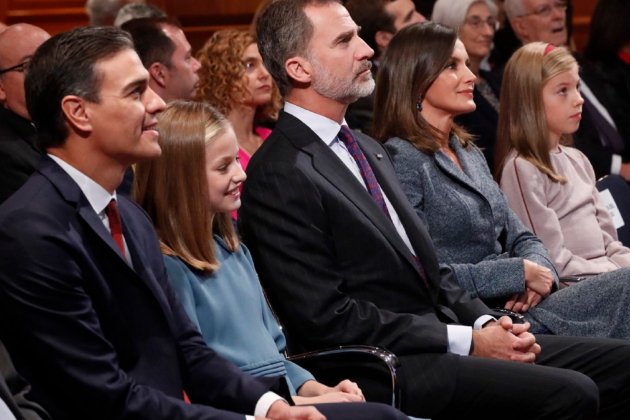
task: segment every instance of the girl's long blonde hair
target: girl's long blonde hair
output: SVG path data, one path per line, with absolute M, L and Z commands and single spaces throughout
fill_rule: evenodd
M 195 269 L 210 273 L 219 268 L 219 263 L 215 255 L 213 236 L 213 230 L 223 238 L 230 250 L 234 251 L 238 248 L 239 242 L 229 214 L 213 214 L 208 208 L 208 186 L 206 174 L 206 145 L 222 134 L 229 126 L 227 119 L 214 108 L 205 103 L 186 101 L 174 101 L 158 116 L 159 142 L 163 154 L 157 159 L 138 163 L 135 168 L 134 191 L 134 198 L 147 212 L 152 219 L 160 239 L 163 253 L 176 256 Z
M 531 163 L 554 182 L 565 183 L 565 178 L 556 172 L 551 162 L 549 147 L 549 130 L 543 102 L 542 89 L 548 81 L 559 74 L 571 70 L 578 63 L 565 47 L 554 47 L 542 42 L 533 42 L 518 49 L 509 60 L 505 68 L 501 91 L 499 116 L 495 154 L 495 177 L 500 183 L 501 174 L 507 157 L 513 149 L 522 157 Z M 571 144 L 571 135 L 562 135 L 561 144 Z

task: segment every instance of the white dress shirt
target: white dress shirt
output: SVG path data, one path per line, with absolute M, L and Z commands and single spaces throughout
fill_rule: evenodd
M 0 401 L 0 420 L 16 420 L 16 418 L 15 417 L 6 404 L 1 398 Z

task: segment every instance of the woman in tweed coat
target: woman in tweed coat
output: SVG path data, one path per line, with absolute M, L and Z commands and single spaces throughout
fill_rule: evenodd
M 419 216 L 427 225 L 441 262 L 452 267 L 461 286 L 493 305 L 498 304 L 523 313 L 532 326 L 531 332 L 547 332 L 566 335 L 630 337 L 630 315 L 626 309 L 630 300 L 630 271 L 624 269 L 600 275 L 555 292 L 558 280 L 556 272 L 546 250 L 538 239 L 526 229 L 508 207 L 504 197 L 491 175 L 482 153 L 471 143 L 468 135 L 453 123 L 453 116 L 474 109 L 473 97 L 467 94 L 475 78 L 466 67 L 465 50 L 462 56 L 454 31 L 432 23 L 403 29 L 391 42 L 383 59 L 377 82 L 375 123 L 377 139 L 385 140 L 403 188 Z

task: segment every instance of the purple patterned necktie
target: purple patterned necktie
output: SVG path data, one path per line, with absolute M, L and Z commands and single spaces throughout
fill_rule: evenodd
M 346 126 L 342 124 L 338 137 L 345 145 L 350 154 L 356 162 L 360 170 L 361 175 L 367 187 L 368 192 L 373 199 L 391 221 L 391 218 L 387 209 L 383 195 L 377 180 L 363 152 L 359 146 L 350 129 Z M 420 272 L 420 276 L 427 289 L 429 287 L 423 266 L 419 258 L 413 255 L 415 264 Z
M 390 218 L 381 189 L 375 176 L 363 152 L 359 146 L 350 129 L 343 124 L 337 138 L 345 144 L 348 151 L 357 164 L 359 168 L 362 177 L 367 187 L 368 192 L 372 198 L 385 214 L 389 218 Z

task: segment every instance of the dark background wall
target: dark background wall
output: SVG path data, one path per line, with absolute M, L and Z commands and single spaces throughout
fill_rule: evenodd
M 227 27 L 248 27 L 261 0 L 152 0 L 154 4 L 166 11 L 169 15 L 177 17 L 184 27 L 186 33 L 194 49 L 198 49 L 212 32 Z M 44 28 L 52 34 L 87 24 L 88 20 L 84 7 L 85 0 L 0 0 L 0 20 L 8 24 L 20 22 L 27 22 Z M 588 28 L 590 17 L 595 6 L 596 0 L 572 0 L 574 9 L 573 24 L 574 29 L 573 38 L 575 46 L 579 51 L 584 47 L 588 34 Z

